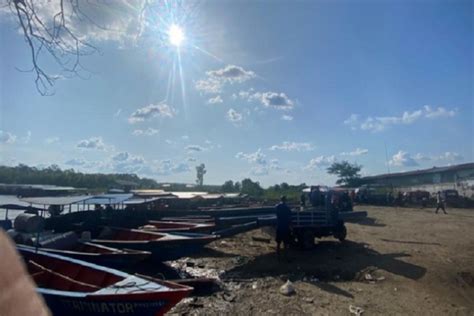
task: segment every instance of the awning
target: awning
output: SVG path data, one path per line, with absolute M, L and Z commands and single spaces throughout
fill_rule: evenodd
M 82 196 L 73 196 L 51 197 L 31 197 L 21 198 L 20 201 L 32 204 L 43 205 L 68 205 L 77 203 L 85 200 L 90 198 L 90 196 L 84 195 Z
M 83 204 L 93 205 L 98 204 L 109 205 L 120 204 L 130 199 L 133 195 L 134 194 L 103 194 L 101 195 L 97 195 L 89 198 L 84 201 L 83 200 Z

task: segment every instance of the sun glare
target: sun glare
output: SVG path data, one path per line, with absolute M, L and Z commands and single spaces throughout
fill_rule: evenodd
M 182 43 L 184 39 L 184 33 L 182 29 L 177 25 L 173 24 L 169 29 L 168 31 L 168 35 L 170 44 L 175 45 L 173 46 L 179 47 Z

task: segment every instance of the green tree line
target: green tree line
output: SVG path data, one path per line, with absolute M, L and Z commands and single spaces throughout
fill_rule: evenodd
M 84 173 L 78 172 L 73 169 L 66 169 L 62 170 L 59 166 L 54 165 L 44 168 L 30 167 L 23 164 L 14 167 L 4 166 L 0 166 L 0 183 L 11 184 L 39 184 L 65 186 L 70 186 L 78 188 L 97 189 L 103 189 L 120 187 L 127 185 L 139 188 L 157 188 L 158 184 L 154 179 L 141 178 L 134 174 L 112 174 L 90 173 Z

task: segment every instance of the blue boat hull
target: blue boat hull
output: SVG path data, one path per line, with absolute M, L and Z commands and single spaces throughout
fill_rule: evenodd
M 123 300 L 110 300 L 110 298 L 100 299 L 93 299 L 86 297 L 71 297 L 42 293 L 41 289 L 39 289 L 47 305 L 54 316 L 58 315 L 59 316 L 79 316 L 83 315 L 94 316 L 117 315 L 126 316 L 153 316 L 160 315 L 164 312 L 159 312 L 171 303 L 166 300 L 145 301 L 141 302 L 137 301 L 129 301 L 124 298 Z

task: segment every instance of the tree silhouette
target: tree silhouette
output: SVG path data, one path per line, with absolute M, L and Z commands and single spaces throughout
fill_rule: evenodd
M 352 164 L 347 161 L 343 161 L 339 162 L 335 162 L 327 169 L 327 173 L 337 175 L 339 179 L 335 183 L 340 184 L 346 186 L 354 186 L 358 185 L 360 177 L 359 173 L 362 167 L 362 166 L 356 164 Z
M 205 164 L 203 163 L 199 164 L 201 165 L 196 166 L 196 170 L 197 174 L 196 182 L 198 186 L 202 186 L 204 181 L 204 176 L 207 172 L 207 170 L 205 168 Z

